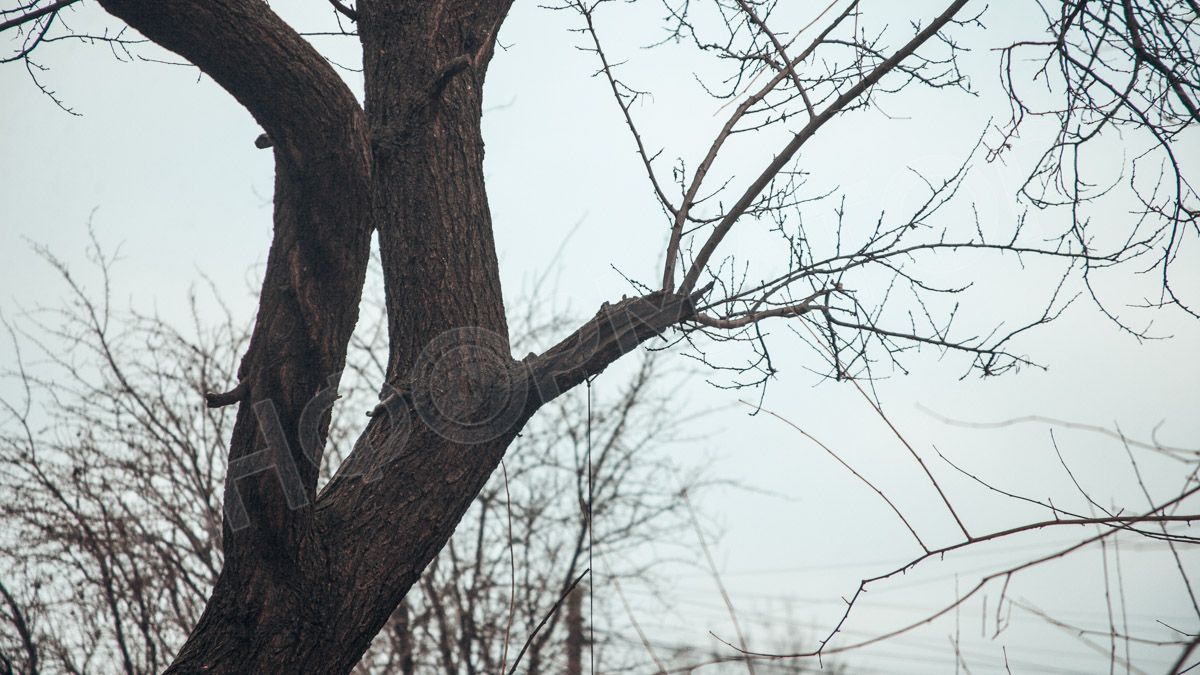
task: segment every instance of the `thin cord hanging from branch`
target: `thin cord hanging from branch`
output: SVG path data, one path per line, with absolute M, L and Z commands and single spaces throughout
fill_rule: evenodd
M 585 379 L 587 391 L 586 454 L 587 486 L 588 491 L 586 503 L 581 507 L 584 511 L 588 536 L 588 567 L 584 570 L 571 582 L 528 637 L 509 668 L 508 675 L 516 675 L 517 669 L 523 657 L 540 631 L 558 610 L 563 602 L 584 578 L 593 574 L 592 502 L 594 495 L 594 489 L 592 477 L 592 407 L 591 384 L 593 377 Z M 594 641 L 594 583 L 588 585 L 589 607 L 589 658 L 591 675 L 595 675 Z
M 586 382 L 587 392 L 587 444 L 586 448 L 587 462 L 587 477 L 588 495 L 587 506 L 588 556 L 588 564 L 589 570 L 594 569 L 593 562 L 593 550 L 594 544 L 592 511 L 594 494 L 593 488 L 592 449 L 592 378 L 588 378 Z M 591 675 L 595 675 L 594 640 L 594 574 L 588 586 L 589 603 L 589 659 Z
M 515 612 L 516 579 L 515 574 L 515 553 L 513 543 L 511 496 L 505 461 L 501 459 L 502 474 L 504 481 L 508 527 L 508 545 L 510 556 L 510 588 L 509 611 L 505 629 L 504 645 L 502 654 L 501 673 L 505 670 L 507 664 L 509 643 Z

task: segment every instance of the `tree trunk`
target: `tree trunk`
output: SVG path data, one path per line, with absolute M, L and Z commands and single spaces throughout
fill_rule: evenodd
M 544 354 L 517 362 L 511 358 L 483 172 L 482 89 L 495 38 L 511 0 L 446 0 L 435 3 L 360 1 L 357 20 L 364 51 L 365 110 L 317 51 L 258 0 L 100 0 L 104 7 L 156 42 L 193 62 L 247 107 L 269 136 L 276 160 L 274 231 L 253 335 L 234 390 L 209 397 L 210 405 L 239 404 L 225 489 L 224 566 L 203 614 L 168 673 L 349 672 L 448 538 L 524 423 L 542 404 L 583 381 L 641 343 L 694 313 L 692 298 L 663 292 L 607 306 L 571 336 Z M 379 232 L 389 321 L 389 374 L 381 403 L 350 456 L 319 495 L 315 490 L 329 417 L 361 295 L 372 231 Z

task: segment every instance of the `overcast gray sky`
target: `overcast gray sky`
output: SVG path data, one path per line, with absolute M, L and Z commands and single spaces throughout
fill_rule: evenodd
M 0 310 L 10 319 L 26 308 L 61 304 L 66 290 L 29 244 L 45 244 L 91 283 L 83 254 L 89 218 L 104 244 L 122 246 L 116 297 L 121 304 L 182 319 L 185 294 L 208 274 L 239 316 L 249 323 L 270 235 L 271 154 L 252 147 L 260 130 L 238 104 L 192 67 L 118 61 L 105 45 L 51 44 L 39 53 L 43 82 L 81 116 L 68 116 L 37 90 L 18 63 L 0 70 Z M 656 278 L 666 231 L 617 108 L 581 44 L 575 17 L 518 1 L 504 28 L 487 84 L 487 169 L 504 285 L 513 302 L 547 267 L 574 224 L 581 223 L 553 263 L 554 305 L 582 317 L 631 289 L 616 270 L 647 281 Z M 1169 311 L 1153 316 L 1155 332 L 1173 339 L 1138 343 L 1081 301 L 1056 322 L 1023 336 L 1016 349 L 1049 366 L 986 380 L 962 378 L 968 361 L 928 351 L 905 361 L 912 374 L 882 380 L 875 387 L 889 417 L 931 465 L 974 531 L 985 532 L 1046 514 L 985 493 L 938 460 L 933 448 L 999 486 L 1087 511 L 1057 460 L 1045 423 L 984 430 L 949 427 L 918 409 L 917 404 L 951 417 L 979 422 L 1038 415 L 1109 427 L 1176 446 L 1200 447 L 1200 327 Z M 888 570 L 919 552 L 882 503 L 816 446 L 769 415 L 751 416 L 737 401 L 755 395 L 713 389 L 696 368 L 688 386 L 689 407 L 722 409 L 697 423 L 697 439 L 669 449 L 684 463 L 706 463 L 710 474 L 751 488 L 707 492 L 699 505 L 722 532 L 714 552 L 743 623 L 754 625 L 750 646 L 771 649 L 785 619 L 798 628 L 803 645 L 832 626 L 860 578 Z M 915 185 L 907 165 L 933 172 L 951 170 L 991 118 L 999 116 L 993 53 L 982 50 L 971 56 L 981 97 L 929 92 L 895 98 L 880 114 L 847 116 L 825 129 L 801 159 L 816 186 L 843 186 L 861 218 L 911 202 Z M 779 325 L 770 325 L 779 374 L 763 403 L 823 441 L 885 489 L 933 543 L 952 543 L 956 529 L 914 461 L 853 386 L 820 380 L 816 356 Z M 1003 645 L 1014 673 L 1107 671 L 1107 656 L 1019 608 L 1000 637 L 978 597 L 953 614 L 910 634 L 842 658 L 866 672 L 942 672 L 955 666 L 949 636 L 960 630 L 965 659 L 973 672 L 1003 672 Z M 600 13 L 601 28 L 631 82 L 655 95 L 634 109 L 652 150 L 693 158 L 723 119 L 690 74 L 705 67 L 682 48 L 644 52 L 660 12 L 655 2 Z M 844 630 L 851 640 L 898 627 L 947 602 L 989 572 L 1079 534 L 1061 531 L 1022 537 L 930 563 L 873 592 Z M 1121 560 L 1130 628 L 1147 637 L 1174 638 L 1158 621 L 1194 632 L 1200 624 L 1165 549 L 1129 539 Z M 716 644 L 707 631 L 732 639 L 732 627 L 712 580 L 700 565 L 673 570 L 667 609 L 635 587 L 626 589 L 652 641 Z M 1016 578 L 1008 594 L 1084 627 L 1106 630 L 1101 551 L 1090 550 Z M 945 276 L 980 281 L 985 288 L 962 312 L 971 325 L 1036 316 L 1046 276 L 1005 263 L 990 267 L 948 259 Z M 1092 433 L 1056 431 L 1062 454 L 1100 502 L 1136 511 L 1145 505 L 1120 444 Z M 1002 224 L 1018 214 L 1012 196 L 1032 155 L 1016 152 L 1008 164 L 981 165 L 967 187 L 985 219 Z M 326 4 L 291 0 L 272 5 L 305 29 L 326 26 Z M 1160 496 L 1179 489 L 1181 465 L 1147 456 L 1143 468 Z M 998 40 L 1035 16 L 1016 2 L 996 9 L 986 39 Z M 751 142 L 726 169 L 747 176 L 769 159 L 770 146 Z M 88 3 L 67 17 L 80 32 L 116 25 Z M 337 63 L 356 64 L 353 39 L 313 38 Z M 1196 299 L 1200 277 L 1185 248 L 1175 285 Z M 1137 666 L 1159 673 L 1177 652 L 1138 649 Z M 595 382 L 597 394 L 620 385 L 618 367 Z M 759 233 L 740 231 L 735 246 L 752 253 Z M 796 25 L 823 3 L 795 3 Z M 1182 560 L 1196 578 L 1200 556 L 1192 550 Z M 913 16 L 928 16 L 928 3 L 904 3 Z M 1118 225 L 1128 214 L 1116 207 L 1104 215 Z M 888 3 L 874 2 L 866 12 L 896 12 Z M 7 342 L 0 349 L 5 364 L 14 356 Z M 1200 151 L 1193 131 L 1185 148 Z M 1000 586 L 988 592 L 991 613 Z

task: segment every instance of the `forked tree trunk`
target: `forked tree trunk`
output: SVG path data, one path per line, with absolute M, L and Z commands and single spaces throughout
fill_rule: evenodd
M 259 0 L 99 0 L 104 7 L 152 40 L 190 60 L 246 106 L 270 138 L 276 162 L 274 232 L 253 336 L 233 391 L 210 397 L 210 405 L 240 404 L 231 443 L 223 543 L 226 562 L 201 619 L 168 673 L 341 673 L 353 668 L 375 635 L 444 544 L 526 420 L 543 404 L 695 311 L 690 298 L 660 293 L 611 305 L 546 354 L 515 362 L 511 357 L 483 174 L 482 89 L 495 38 L 511 0 L 360 1 L 357 24 L 364 49 L 365 111 L 321 56 Z M 389 377 L 381 404 L 350 456 L 319 495 L 317 473 L 336 389 L 359 306 L 372 231 L 379 232 L 389 321 Z

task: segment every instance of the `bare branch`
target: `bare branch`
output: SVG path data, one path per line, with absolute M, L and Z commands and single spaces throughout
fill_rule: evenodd
M 28 12 L 19 16 L 0 22 L 0 32 L 13 28 L 38 19 L 45 16 L 54 14 L 66 7 L 80 1 L 78 0 L 57 0 L 50 4 L 35 8 Z
M 357 22 L 358 20 L 358 15 L 357 11 L 351 8 L 339 0 L 329 0 L 334 9 L 350 20 Z
M 687 293 L 695 286 L 717 247 L 735 223 L 746 211 L 753 201 L 780 172 L 807 140 L 813 136 L 821 127 L 880 80 L 954 19 L 955 15 L 967 4 L 967 0 L 955 0 L 935 19 L 889 58 L 877 66 L 856 84 L 841 95 L 799 131 L 749 186 L 716 226 L 695 257 L 680 286 L 681 292 Z

